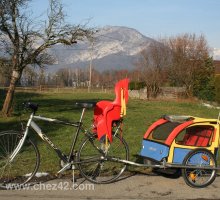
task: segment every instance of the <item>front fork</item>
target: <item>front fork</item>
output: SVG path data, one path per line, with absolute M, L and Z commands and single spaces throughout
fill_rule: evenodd
M 31 114 L 26 126 L 24 133 L 17 146 L 14 150 L 12 154 L 10 155 L 9 159 L 9 163 L 13 161 L 13 160 L 19 152 L 23 145 L 25 141 L 28 134 L 29 128 L 30 125 L 34 115 L 33 113 Z

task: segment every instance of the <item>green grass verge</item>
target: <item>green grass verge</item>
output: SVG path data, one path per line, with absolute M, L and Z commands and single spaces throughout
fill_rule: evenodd
M 130 160 L 136 161 L 136 156 L 140 151 L 143 136 L 150 124 L 164 114 L 169 114 L 190 115 L 208 118 L 216 118 L 219 110 L 206 108 L 197 102 L 177 101 L 147 101 L 134 99 L 130 99 L 128 104 L 127 115 L 124 120 L 123 135 L 129 146 L 130 152 Z M 79 120 L 81 109 L 75 107 L 75 102 L 80 101 L 98 101 L 103 99 L 114 100 L 114 94 L 102 93 L 89 93 L 85 92 L 61 93 L 24 93 L 20 92 L 15 95 L 14 116 L 7 119 L 0 117 L 0 131 L 11 129 L 18 130 L 20 129 L 20 119 L 23 121 L 27 120 L 29 112 L 21 115 L 22 108 L 21 103 L 30 99 L 34 102 L 39 104 L 38 115 L 71 121 L 75 121 Z M 39 122 L 43 130 L 52 141 L 66 153 L 69 152 L 70 145 L 75 129 L 71 127 L 59 125 L 50 124 L 43 122 Z M 40 171 L 43 171 L 55 173 L 59 170 L 59 160 L 54 152 L 45 143 L 40 140 L 37 136 L 33 135 L 34 140 L 36 140 L 41 154 L 41 162 Z M 86 126 L 89 130 L 92 120 L 93 110 L 87 110 L 84 120 Z M 0 107 L 2 107 L 3 99 L 4 95 L 0 95 Z M 80 140 L 82 140 L 81 136 Z

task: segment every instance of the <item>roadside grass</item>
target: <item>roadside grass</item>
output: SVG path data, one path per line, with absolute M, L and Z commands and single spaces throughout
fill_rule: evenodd
M 123 136 L 129 145 L 130 155 L 130 160 L 135 161 L 137 159 L 136 155 L 140 152 L 143 135 L 151 124 L 160 117 L 165 114 L 189 115 L 210 118 L 217 118 L 218 113 L 218 109 L 210 109 L 203 106 L 198 102 L 192 101 L 150 101 L 134 99 L 130 99 L 127 108 L 127 114 L 124 119 Z M 18 92 L 15 97 L 14 112 L 13 117 L 3 119 L 5 118 L 0 117 L 0 131 L 7 130 L 20 130 L 20 120 L 25 122 L 28 118 L 30 112 L 23 113 L 22 106 L 22 102 L 29 100 L 39 105 L 38 115 L 65 120 L 75 122 L 73 121 L 78 121 L 82 110 L 74 105 L 78 101 L 87 101 L 114 100 L 114 93 L 93 93 L 83 92 L 61 93 L 28 93 Z M 45 134 L 51 139 L 51 141 L 67 154 L 70 150 L 70 146 L 75 129 L 72 127 L 48 123 L 39 121 L 40 126 Z M 60 169 L 59 164 L 59 159 L 50 147 L 39 139 L 34 133 L 30 134 L 37 143 L 41 156 L 41 162 L 39 171 L 48 172 L 54 174 Z M 85 112 L 84 122 L 87 129 L 91 129 L 93 111 L 90 109 Z M 0 97 L 0 107 L 2 107 L 3 99 L 3 94 Z M 77 148 L 84 137 L 81 136 L 77 144 Z M 141 171 L 142 169 L 131 168 L 134 170 Z

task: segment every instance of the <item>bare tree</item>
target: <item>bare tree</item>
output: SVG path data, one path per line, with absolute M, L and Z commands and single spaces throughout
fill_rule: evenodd
M 139 60 L 136 64 L 137 68 L 141 71 L 139 80 L 145 82 L 147 90 L 147 97 L 150 98 L 150 96 L 155 97 L 158 95 L 161 85 L 165 82 L 166 78 L 166 70 L 170 63 L 170 49 L 165 46 L 162 43 L 154 42 L 146 49 L 140 52 L 140 58 Z
M 20 80 L 20 84 L 22 85 L 29 86 L 33 86 L 37 85 L 38 76 L 37 72 L 34 71 L 34 69 L 28 66 L 29 67 L 26 67 L 23 71 L 22 76 Z
M 61 68 L 63 69 L 59 69 L 56 73 L 56 76 L 60 77 L 59 78 L 60 86 L 65 86 L 63 87 L 71 86 L 72 82 L 71 70 L 67 68 Z
M 11 70 L 12 72 L 10 60 L 4 59 L 0 59 L 0 85 L 5 86 L 7 86 L 10 78 Z
M 42 67 L 40 70 L 40 72 L 38 77 L 38 81 L 36 82 L 38 82 L 38 86 L 45 85 L 46 83 L 46 78 L 45 71 Z
M 48 54 L 46 50 L 57 44 L 72 45 L 78 40 L 81 40 L 92 35 L 93 31 L 90 29 L 86 29 L 85 26 L 77 25 L 75 26 L 65 23 L 65 18 L 62 5 L 59 0 L 50 0 L 50 5 L 47 14 L 47 20 L 42 23 L 31 17 L 27 9 L 28 3 L 32 0 L 0 0 L 0 38 L 1 48 L 5 50 L 5 55 L 11 58 L 12 70 L 10 81 L 10 85 L 2 109 L 2 114 L 5 116 L 9 115 L 16 85 L 21 78 L 23 70 L 28 66 L 35 66 L 33 65 L 41 66 L 52 63 L 53 61 L 52 57 Z
M 195 83 L 199 73 L 202 73 L 203 69 L 203 66 L 206 66 L 206 62 L 209 57 L 209 48 L 206 40 L 204 36 L 202 35 L 201 34 L 198 38 L 195 34 L 185 34 L 178 36 L 169 38 L 166 43 L 172 52 L 172 65 L 170 66 L 169 73 L 169 77 L 173 85 L 186 87 L 186 95 L 189 97 L 193 95 L 193 87 Z

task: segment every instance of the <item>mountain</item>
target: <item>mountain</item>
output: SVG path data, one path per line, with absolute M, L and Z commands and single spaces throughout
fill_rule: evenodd
M 118 26 L 107 26 L 102 28 L 95 34 L 94 39 L 94 43 L 86 41 L 80 41 L 76 44 L 72 46 L 57 45 L 51 49 L 50 48 L 50 53 L 56 58 L 57 62 L 53 66 L 49 66 L 48 69 L 50 71 L 56 71 L 61 68 L 72 68 L 79 67 L 84 68 L 89 66 L 91 59 L 92 61 L 92 65 L 96 70 L 103 71 L 109 69 L 130 69 L 134 68 L 134 63 L 137 61 L 139 52 L 145 48 L 146 48 L 152 43 L 157 41 L 143 35 L 136 30 L 131 28 Z
M 213 59 L 216 60 L 220 60 L 220 49 L 218 48 L 214 48 L 213 51 Z

